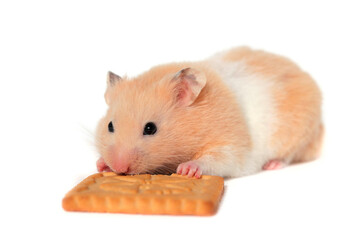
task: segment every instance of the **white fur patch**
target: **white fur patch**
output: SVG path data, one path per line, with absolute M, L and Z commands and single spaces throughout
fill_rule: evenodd
M 243 112 L 250 134 L 252 144 L 252 148 L 247 155 L 245 162 L 245 166 L 242 166 L 241 169 L 235 167 L 237 177 L 238 176 L 248 175 L 260 171 L 262 167 L 269 159 L 274 158 L 274 150 L 270 148 L 270 138 L 276 126 L 276 113 L 274 99 L 271 95 L 274 82 L 270 79 L 266 79 L 259 74 L 249 71 L 249 70 L 244 62 L 228 62 L 221 59 L 222 55 L 218 54 L 208 60 L 211 68 L 215 70 L 235 93 L 239 104 Z

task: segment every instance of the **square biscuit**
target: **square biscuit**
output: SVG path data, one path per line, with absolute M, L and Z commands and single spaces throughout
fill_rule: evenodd
M 76 186 L 63 198 L 62 205 L 65 210 L 70 211 L 102 212 L 113 213 L 152 214 L 187 215 L 197 215 L 201 216 L 212 215 L 216 213 L 223 192 L 224 184 L 223 177 L 203 175 L 200 179 L 192 178 L 175 174 L 169 175 L 152 175 L 146 174 L 125 176 L 116 174 L 111 172 L 93 174 L 85 179 Z

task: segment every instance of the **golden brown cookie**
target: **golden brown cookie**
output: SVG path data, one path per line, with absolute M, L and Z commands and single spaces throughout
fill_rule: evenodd
M 203 176 L 199 179 L 173 174 L 171 176 L 165 175 L 151 175 L 147 174 L 126 176 L 118 175 L 112 172 L 93 174 L 81 182 L 68 193 L 67 193 L 62 202 L 63 208 L 68 211 L 104 212 L 117 213 L 159 214 L 182 215 L 211 215 L 215 214 L 223 192 L 224 180 L 222 177 L 214 176 Z

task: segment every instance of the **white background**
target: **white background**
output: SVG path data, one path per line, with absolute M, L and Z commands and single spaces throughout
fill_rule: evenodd
M 107 238 L 136 239 L 141 237 L 163 239 L 196 239 L 210 237 L 241 239 L 350 239 L 360 239 L 359 156 L 359 107 L 360 65 L 359 8 L 354 1 L 183 1 L 22 1 L 1 1 L 0 6 L 0 123 L 1 156 L 0 239 L 14 239 L 35 237 L 39 239 Z M 253 176 L 227 181 L 225 194 L 218 214 L 213 217 L 179 217 L 103 214 L 70 213 L 62 210 L 61 201 L 66 192 L 82 179 L 96 171 L 95 162 L 98 156 L 93 146 L 93 133 L 98 120 L 106 111 L 104 97 L 106 72 L 110 70 L 120 75 L 126 74 L 133 76 L 157 64 L 175 61 L 203 59 L 215 52 L 239 45 L 246 45 L 290 57 L 315 78 L 323 91 L 326 134 L 323 155 L 318 161 L 271 172 L 264 172 Z

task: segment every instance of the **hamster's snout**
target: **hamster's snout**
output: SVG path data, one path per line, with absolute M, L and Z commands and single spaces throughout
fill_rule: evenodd
M 115 160 L 113 163 L 111 168 L 117 173 L 125 173 L 125 174 L 129 172 L 130 164 L 128 161 L 120 160 Z
M 111 157 L 110 161 L 109 166 L 114 172 L 119 173 L 128 174 L 126 173 L 131 173 L 131 170 L 132 164 L 135 160 L 136 156 L 136 152 L 133 150 L 129 150 L 121 148 L 113 148 L 111 151 Z

